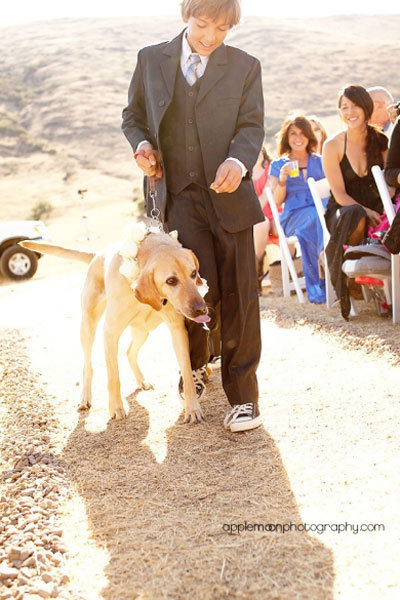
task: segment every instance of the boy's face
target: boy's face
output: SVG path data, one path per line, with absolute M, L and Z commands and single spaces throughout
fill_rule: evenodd
M 183 21 L 187 23 L 187 39 L 192 50 L 202 56 L 209 56 L 216 48 L 222 44 L 231 26 L 222 19 L 213 21 L 205 16 L 197 17 L 191 16 Z

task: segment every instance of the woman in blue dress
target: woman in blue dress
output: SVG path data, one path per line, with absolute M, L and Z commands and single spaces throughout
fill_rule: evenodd
M 314 152 L 318 143 L 309 120 L 303 116 L 295 116 L 285 120 L 278 136 L 278 153 L 281 158 L 272 162 L 270 170 L 270 186 L 274 194 L 275 200 L 278 206 L 284 203 L 284 210 L 280 217 L 280 221 L 287 237 L 295 235 L 298 239 L 301 248 L 303 271 L 305 278 L 307 295 L 310 302 L 317 303 L 324 303 L 326 299 L 325 294 L 325 283 L 319 276 L 318 261 L 323 245 L 322 229 L 307 181 L 308 176 L 318 180 L 325 177 L 322 167 L 321 156 Z M 298 172 L 294 171 L 290 164 L 293 160 L 298 162 Z

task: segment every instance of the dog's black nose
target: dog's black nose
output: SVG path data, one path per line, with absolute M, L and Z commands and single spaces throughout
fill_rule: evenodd
M 207 314 L 207 307 L 205 303 L 203 303 L 193 306 L 193 312 L 195 316 L 199 316 Z

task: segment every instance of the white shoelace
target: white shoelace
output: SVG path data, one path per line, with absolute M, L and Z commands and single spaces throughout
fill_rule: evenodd
M 249 403 L 234 406 L 232 410 L 226 417 L 224 421 L 224 425 L 230 424 L 237 420 L 240 416 L 244 416 L 251 417 L 253 410 L 253 404 Z

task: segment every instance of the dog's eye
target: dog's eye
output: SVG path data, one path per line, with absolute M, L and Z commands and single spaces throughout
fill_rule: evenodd
M 171 286 L 176 286 L 178 283 L 178 279 L 175 277 L 171 277 L 166 280 L 166 283 Z
M 194 270 L 191 274 L 191 278 L 194 279 L 197 277 L 197 270 Z

